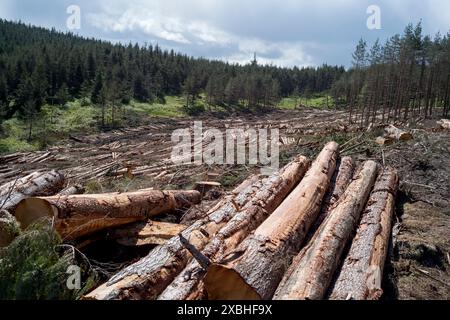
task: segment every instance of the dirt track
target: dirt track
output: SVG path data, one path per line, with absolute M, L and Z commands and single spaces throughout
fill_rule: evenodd
M 287 162 L 291 156 L 299 153 L 312 156 L 319 151 L 325 141 L 336 140 L 341 143 L 356 138 L 344 148 L 344 154 L 352 155 L 358 160 L 373 159 L 398 168 L 401 180 L 401 189 L 397 203 L 397 224 L 394 229 L 393 246 L 385 278 L 385 298 L 416 299 L 450 299 L 450 185 L 448 177 L 450 172 L 450 131 L 435 131 L 435 121 L 425 121 L 413 128 L 414 139 L 382 148 L 373 143 L 373 138 L 380 134 L 380 129 L 374 129 L 362 135 L 365 130 L 347 126 L 347 115 L 342 112 L 303 109 L 294 111 L 278 111 L 256 116 L 252 115 L 236 117 L 232 119 L 195 118 L 195 122 L 202 119 L 204 129 L 216 128 L 222 131 L 228 128 L 280 128 L 280 139 L 281 163 Z M 10 155 L 0 158 L 0 185 L 33 171 L 54 168 L 62 170 L 69 179 L 69 184 L 82 182 L 89 192 L 121 191 L 152 187 L 165 188 L 170 187 L 185 188 L 200 180 L 213 180 L 221 182 L 225 189 L 230 188 L 259 168 L 255 166 L 206 165 L 175 166 L 170 159 L 172 148 L 171 135 L 173 130 L 192 126 L 194 119 L 187 118 L 179 120 L 153 120 L 144 126 L 109 132 L 94 136 L 78 136 L 46 151 Z

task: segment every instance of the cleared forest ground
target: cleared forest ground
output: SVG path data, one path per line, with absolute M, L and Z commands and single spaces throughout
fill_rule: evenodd
M 450 184 L 448 178 L 450 170 L 450 132 L 437 129 L 436 120 L 421 121 L 408 127 L 414 136 L 412 140 L 381 147 L 374 142 L 376 137 L 380 135 L 384 126 L 374 126 L 369 129 L 349 126 L 347 113 L 340 111 L 304 108 L 293 110 L 278 110 L 260 115 L 249 114 L 227 119 L 201 117 L 170 120 L 156 119 L 143 126 L 118 130 L 91 136 L 77 136 L 45 151 L 11 154 L 0 158 L 0 185 L 36 170 L 59 169 L 69 178 L 69 185 L 81 183 L 88 193 L 116 191 L 129 191 L 151 187 L 164 189 L 192 187 L 197 181 L 219 181 L 225 191 L 230 189 L 258 170 L 258 166 L 228 165 L 175 166 L 170 159 L 172 149 L 171 134 L 175 129 L 192 127 L 193 121 L 203 121 L 203 129 L 214 128 L 223 131 L 228 128 L 278 128 L 280 132 L 280 161 L 282 166 L 297 154 L 316 156 L 325 142 L 334 140 L 342 144 L 342 155 L 351 155 L 358 161 L 372 159 L 397 168 L 400 176 L 400 194 L 397 201 L 396 220 L 392 240 L 392 248 L 385 278 L 385 299 L 450 299 L 450 240 L 448 236 L 450 228 Z M 206 208 L 187 213 L 184 219 L 193 219 L 206 212 Z M 211 203 L 205 201 L 204 206 L 211 205 L 219 195 L 211 195 Z

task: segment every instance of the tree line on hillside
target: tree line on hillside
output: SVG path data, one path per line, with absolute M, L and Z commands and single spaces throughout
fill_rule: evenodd
M 330 89 L 334 81 L 346 71 L 343 67 L 325 65 L 315 68 L 285 68 L 268 65 L 257 65 L 256 60 L 245 66 L 218 61 L 196 58 L 162 49 L 158 46 L 146 45 L 147 46 L 115 44 L 93 39 L 88 39 L 69 33 L 64 33 L 0 19 L 0 120 L 21 117 L 31 123 L 44 104 L 57 107 L 77 98 L 89 98 L 93 104 L 101 108 L 101 126 L 106 126 L 105 113 L 109 111 L 113 124 L 115 113 L 120 110 L 120 106 L 128 103 L 133 99 L 140 102 L 163 101 L 165 96 L 185 94 L 187 106 L 191 105 L 204 92 L 209 104 L 223 104 L 229 107 L 240 106 L 256 107 L 261 106 L 273 106 L 282 97 L 304 92 L 321 92 Z
M 415 25 L 409 24 L 405 29 L 403 35 L 396 35 L 390 38 L 382 45 L 378 39 L 370 49 L 364 39 L 360 40 L 353 55 L 353 63 L 352 68 L 333 84 L 332 94 L 336 103 L 348 106 L 349 110 L 349 121 L 367 125 L 372 122 L 378 117 L 383 121 L 408 120 L 420 118 L 426 118 L 438 113 L 445 117 L 449 116 L 450 100 L 450 32 L 444 36 L 438 33 L 434 38 L 422 34 L 422 23 Z

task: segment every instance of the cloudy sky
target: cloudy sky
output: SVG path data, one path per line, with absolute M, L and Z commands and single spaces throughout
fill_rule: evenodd
M 408 23 L 422 21 L 425 33 L 434 35 L 438 31 L 444 34 L 450 30 L 450 0 L 316 0 L 312 1 L 306 0 L 0 0 L 0 17 L 9 20 L 17 20 L 46 27 L 54 27 L 59 30 L 68 31 L 67 20 L 70 15 L 66 9 L 71 5 L 77 5 L 80 9 L 81 28 L 72 31 L 84 36 L 99 38 L 116 42 L 133 42 L 158 44 L 165 48 L 172 48 L 177 51 L 191 55 L 242 63 L 248 62 L 256 51 L 259 62 L 285 66 L 298 66 L 319 65 L 323 63 L 346 65 L 350 64 L 351 54 L 358 39 L 362 37 L 371 42 L 377 38 L 384 39 L 396 33 L 401 33 Z M 371 14 L 366 11 L 371 4 L 380 7 L 381 29 L 369 29 L 366 22 Z

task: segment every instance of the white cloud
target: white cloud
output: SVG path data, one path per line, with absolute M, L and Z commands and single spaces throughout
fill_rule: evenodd
M 115 9 L 110 4 L 102 13 L 88 14 L 88 22 L 93 26 L 107 32 L 113 32 L 125 34 L 128 32 L 139 31 L 151 36 L 174 43 L 174 45 L 207 46 L 214 48 L 224 48 L 233 52 L 213 57 L 235 63 L 248 63 L 256 51 L 260 63 L 284 66 L 297 66 L 312 65 L 312 58 L 305 53 L 303 46 L 298 42 L 268 41 L 261 38 L 243 36 L 232 33 L 215 26 L 210 20 L 176 14 L 178 10 L 167 10 L 166 6 L 162 6 L 158 1 L 147 3 L 137 1 L 123 8 L 123 3 Z M 168 11 L 172 14 L 167 14 Z

